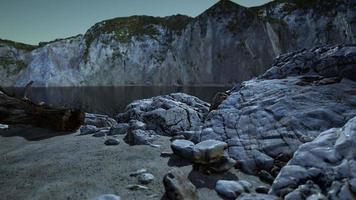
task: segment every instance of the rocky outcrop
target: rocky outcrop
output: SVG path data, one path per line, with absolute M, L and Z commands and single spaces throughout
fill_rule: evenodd
M 99 128 L 106 127 L 114 127 L 118 126 L 118 124 L 114 119 L 109 117 L 110 116 L 98 114 L 86 113 L 85 116 L 85 125 L 90 125 L 95 126 Z
M 209 108 L 209 104 L 195 97 L 181 93 L 175 93 L 169 95 L 159 96 L 148 99 L 135 101 L 127 106 L 125 112 L 118 115 L 117 118 L 120 123 L 129 123 L 131 120 L 130 127 L 133 130 L 139 129 L 144 130 L 150 130 L 155 131 L 157 135 L 173 136 L 184 131 L 193 131 L 201 129 L 205 115 L 207 115 Z M 136 120 L 136 122 L 132 124 L 132 120 Z
M 31 80 L 35 81 L 33 86 L 92 86 L 131 85 L 160 85 L 231 84 L 249 79 L 262 73 L 272 64 L 273 58 L 283 53 L 303 48 L 310 48 L 321 45 L 343 43 L 350 44 L 356 42 L 355 31 L 356 25 L 355 3 L 350 0 L 315 0 L 306 2 L 301 0 L 285 1 L 277 1 L 258 7 L 246 8 L 227 0 L 222 0 L 195 18 L 180 15 L 161 18 L 145 16 L 136 16 L 107 20 L 99 23 L 90 28 L 85 34 L 41 44 L 35 47 L 27 47 L 23 51 L 23 46 L 15 45 L 11 43 L 0 41 L 0 73 L 1 77 L 0 86 L 23 86 Z
M 356 117 L 347 122 L 346 125 L 340 128 L 333 128 L 323 132 L 317 138 L 310 142 L 301 145 L 295 153 L 293 157 L 281 171 L 272 185 L 271 193 L 280 196 L 285 197 L 285 199 L 305 199 L 312 196 L 323 197 L 318 199 L 356 199 L 356 151 L 355 147 L 356 143 Z
M 356 114 L 356 83 L 354 77 L 356 66 L 356 45 L 351 45 L 318 48 L 296 52 L 279 57 L 271 69 L 259 78 L 242 83 L 241 87 L 232 90 L 230 96 L 215 110 L 209 113 L 198 141 L 213 139 L 221 140 L 228 144 L 228 154 L 238 162 L 238 166 L 247 172 L 257 174 L 262 170 L 277 175 L 280 169 L 290 158 L 300 145 L 314 140 L 321 132 L 334 127 L 341 127 Z
M 119 127 L 122 127 L 112 118 L 106 115 L 87 113 L 85 113 L 85 117 L 84 124 L 80 129 L 80 134 L 78 135 L 91 135 L 95 137 L 103 137 L 107 135 L 116 135 L 114 134 L 110 134 L 112 129 Z

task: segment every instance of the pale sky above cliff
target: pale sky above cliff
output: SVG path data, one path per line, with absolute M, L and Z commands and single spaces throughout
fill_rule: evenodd
M 83 33 L 89 28 L 96 23 L 110 18 L 135 15 L 166 16 L 176 14 L 185 14 L 191 16 L 197 16 L 218 1 L 216 0 L 0 0 L 0 39 L 7 39 L 30 44 L 37 44 L 41 41 L 50 41 L 59 38 L 68 37 Z M 233 1 L 246 7 L 261 5 L 269 1 L 267 0 L 233 0 Z

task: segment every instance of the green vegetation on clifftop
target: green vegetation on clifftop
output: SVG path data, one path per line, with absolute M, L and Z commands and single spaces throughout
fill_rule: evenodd
M 14 47 L 14 48 L 22 50 L 31 51 L 37 48 L 39 46 L 32 45 L 16 42 L 13 41 L 0 39 L 0 45 L 5 45 Z
M 128 43 L 134 37 L 151 36 L 149 37 L 155 38 L 159 33 L 158 27 L 161 27 L 169 32 L 174 33 L 180 35 L 182 31 L 187 25 L 191 20 L 192 18 L 182 15 L 173 15 L 175 16 L 164 17 L 136 16 L 116 18 L 108 20 L 98 23 L 88 30 L 88 31 L 85 35 L 87 49 L 84 56 L 87 57 L 89 47 L 92 42 L 101 34 L 108 34 L 113 33 L 118 41 L 122 43 Z
M 88 43 L 92 42 L 95 37 L 103 33 L 114 33 L 118 40 L 125 43 L 129 42 L 132 37 L 136 36 L 140 37 L 146 35 L 150 36 L 154 36 L 158 34 L 157 25 L 168 30 L 179 34 L 186 26 L 190 22 L 191 18 L 186 16 L 180 15 L 176 15 L 168 17 L 160 18 L 162 17 L 140 16 L 135 16 L 119 18 L 116 18 L 99 23 L 92 27 L 85 36 Z

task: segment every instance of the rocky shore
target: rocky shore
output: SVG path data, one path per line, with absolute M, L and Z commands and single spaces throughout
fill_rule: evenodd
M 189 95 L 181 93 L 177 93 L 135 101 L 127 106 L 125 112 L 118 114 L 114 119 L 104 115 L 86 114 L 85 123 L 77 133 L 34 142 L 29 142 L 17 137 L 10 137 L 13 127 L 1 126 L 0 151 L 4 153 L 0 156 L 0 191 L 5 199 L 166 199 L 176 200 L 211 199 L 294 199 L 356 199 L 356 152 L 354 147 L 356 140 L 356 45 L 339 45 L 337 46 L 325 46 L 282 55 L 275 59 L 273 66 L 264 74 L 216 96 L 211 104 Z M 41 131 L 34 128 L 31 132 Z

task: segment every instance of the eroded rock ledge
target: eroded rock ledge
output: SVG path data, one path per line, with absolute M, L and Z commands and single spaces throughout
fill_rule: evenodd
M 228 152 L 231 157 L 238 161 L 240 168 L 249 173 L 257 174 L 262 170 L 266 170 L 277 176 L 282 164 L 290 158 L 299 146 L 316 138 L 321 132 L 334 127 L 341 127 L 356 114 L 356 84 L 355 80 L 356 60 L 356 45 L 338 46 L 316 48 L 311 50 L 305 50 L 278 57 L 273 67 L 259 78 L 244 82 L 240 88 L 232 90 L 231 95 L 220 105 L 218 110 L 212 111 L 207 118 L 198 141 L 213 139 L 221 140 L 228 143 Z
M 346 125 L 341 128 L 332 128 L 322 133 L 314 140 L 305 144 L 301 145 L 287 165 L 283 167 L 273 184 L 270 193 L 290 199 L 297 200 L 312 196 L 319 197 L 318 199 L 349 199 L 356 199 L 356 151 L 355 147 L 356 143 L 356 117 L 348 121 Z

